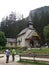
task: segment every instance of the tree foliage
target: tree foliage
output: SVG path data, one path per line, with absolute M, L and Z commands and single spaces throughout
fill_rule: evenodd
M 49 25 L 48 25 L 44 27 L 44 32 L 43 33 L 46 41 L 49 42 Z
M 5 32 L 6 37 L 9 38 L 16 38 L 17 34 L 23 29 L 26 28 L 27 24 L 27 21 L 24 19 L 20 20 L 16 20 L 16 16 L 15 18 L 16 15 L 13 13 L 12 12 L 9 16 L 9 19 L 8 16 L 4 19 L 2 20 L 1 25 L 1 29 L 4 33 Z
M 49 12 L 45 11 L 47 12 L 41 11 L 40 15 L 39 13 L 38 15 L 35 11 L 34 16 L 35 17 L 31 18 L 34 26 L 36 30 L 39 34 L 41 38 L 42 41 L 44 42 L 45 39 L 43 34 L 43 30 L 46 25 L 49 24 Z
M 6 44 L 6 38 L 4 32 L 1 32 L 0 30 L 0 46 L 5 46 Z

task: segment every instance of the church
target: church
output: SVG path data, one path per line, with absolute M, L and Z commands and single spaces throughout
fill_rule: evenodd
M 30 22 L 28 23 L 28 27 L 24 29 L 18 34 L 17 39 L 17 45 L 18 47 L 22 47 L 35 48 L 40 47 L 40 43 L 38 42 L 40 42 L 40 38 L 38 34 L 35 29 L 34 30 L 33 24 L 34 23 Z

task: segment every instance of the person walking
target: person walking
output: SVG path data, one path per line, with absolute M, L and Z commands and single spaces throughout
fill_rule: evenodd
M 8 48 L 6 51 L 6 63 L 10 62 L 9 61 L 10 50 Z
M 12 49 L 12 61 L 16 60 L 15 59 L 15 55 L 16 53 L 15 49 Z

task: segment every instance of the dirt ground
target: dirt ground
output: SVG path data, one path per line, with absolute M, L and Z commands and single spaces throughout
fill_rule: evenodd
M 16 62 L 11 62 L 7 63 L 0 61 L 0 65 L 32 65 L 30 64 L 24 64 Z
M 0 54 L 0 56 L 5 56 L 2 58 L 0 58 L 0 65 L 29 65 L 31 64 L 26 64 L 18 63 L 17 61 L 19 60 L 19 56 L 17 55 L 15 56 L 15 60 L 16 61 L 12 62 L 12 56 L 10 56 L 9 61 L 9 63 L 6 63 L 6 55 L 4 54 Z

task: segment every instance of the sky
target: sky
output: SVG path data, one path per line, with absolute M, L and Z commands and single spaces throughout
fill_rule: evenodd
M 8 16 L 11 12 L 12 11 L 18 13 L 23 14 L 24 18 L 28 16 L 31 9 L 32 10 L 33 10 L 37 8 L 45 6 L 49 6 L 49 0 L 0 0 L 0 21 L 1 21 L 3 17 Z

